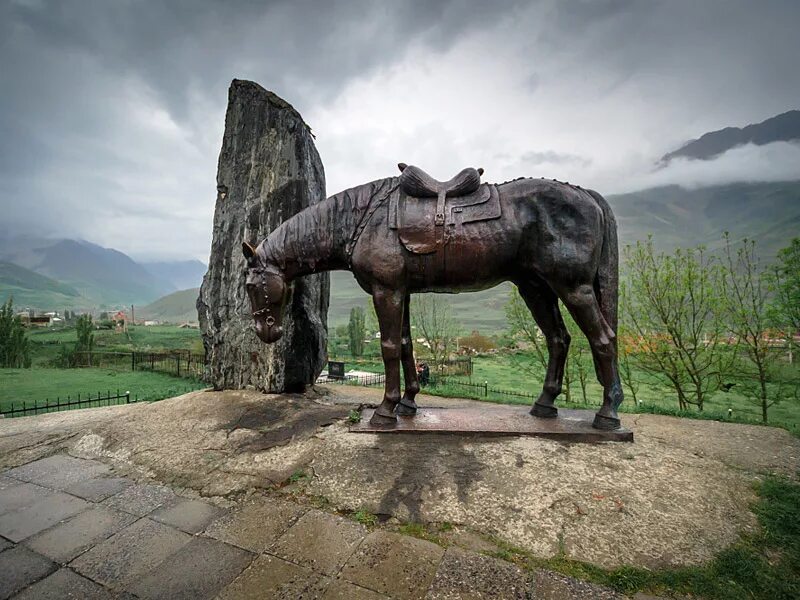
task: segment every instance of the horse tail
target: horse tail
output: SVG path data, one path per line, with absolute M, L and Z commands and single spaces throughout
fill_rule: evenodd
M 614 333 L 614 341 L 615 347 L 618 322 L 618 296 L 619 274 L 619 258 L 616 220 L 608 203 L 603 196 L 592 190 L 587 190 L 601 209 L 604 217 L 604 230 L 600 261 L 594 284 L 595 290 L 603 316 Z

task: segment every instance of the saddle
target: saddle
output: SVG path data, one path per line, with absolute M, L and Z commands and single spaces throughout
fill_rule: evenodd
M 484 169 L 465 168 L 448 181 L 442 182 L 435 179 L 418 167 L 400 163 L 399 193 L 390 203 L 389 228 L 399 230 L 399 237 L 406 249 L 416 254 L 430 254 L 438 251 L 446 244 L 449 236 L 459 233 L 462 224 L 499 218 L 501 214 L 499 195 L 494 185 L 482 184 L 480 178 Z

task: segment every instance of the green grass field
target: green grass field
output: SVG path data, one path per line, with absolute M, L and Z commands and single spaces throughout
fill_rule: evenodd
M 538 396 L 542 386 L 542 373 L 534 356 L 528 352 L 518 351 L 473 357 L 473 373 L 471 377 L 459 376 L 448 377 L 449 385 L 428 386 L 423 392 L 435 395 L 472 398 L 484 401 L 511 404 L 531 404 L 534 398 L 521 397 L 493 392 L 492 389 Z M 679 413 L 677 399 L 673 390 L 644 373 L 638 373 L 639 386 L 637 391 L 638 407 L 634 403 L 630 392 L 624 385 L 626 398 L 621 408 L 623 412 L 653 412 L 698 418 L 731 419 L 738 422 L 761 423 L 760 407 L 755 402 L 732 390 L 727 393 L 720 391 L 707 398 L 702 415 L 695 409 Z M 556 403 L 565 408 L 595 408 L 601 404 L 602 389 L 595 379 L 591 365 L 587 364 L 586 402 L 574 370 L 570 390 L 571 401 L 567 403 L 566 392 L 559 397 Z M 800 401 L 786 400 L 769 408 L 769 424 L 783 427 L 790 431 L 800 434 Z M 383 373 L 383 364 L 377 357 L 367 357 L 357 360 L 340 354 L 337 359 L 345 362 L 346 369 Z M 482 387 L 485 382 L 491 390 L 486 396 Z M 728 409 L 732 412 L 729 418 Z
M 199 330 L 168 325 L 146 327 L 141 325 L 129 327 L 128 332 L 117 332 L 113 330 L 98 330 L 94 331 L 95 341 L 95 350 L 99 352 L 129 352 L 133 351 L 152 352 L 160 352 L 177 349 L 186 350 L 202 354 L 203 348 Z M 71 327 L 59 329 L 35 329 L 30 331 L 29 338 L 32 349 L 33 367 L 43 367 L 52 366 L 52 362 L 58 355 L 61 344 L 74 344 L 76 340 L 76 330 Z
M 16 405 L 22 403 L 44 402 L 48 399 L 52 401 L 69 396 L 74 399 L 79 394 L 83 397 L 89 395 L 96 396 L 98 392 L 104 395 L 109 391 L 113 395 L 130 391 L 132 400 L 158 400 L 182 394 L 189 391 L 206 387 L 203 383 L 195 380 L 179 378 L 159 373 L 145 372 L 115 371 L 93 368 L 68 369 L 33 368 L 29 369 L 0 369 L 0 410 L 8 410 L 12 402 Z

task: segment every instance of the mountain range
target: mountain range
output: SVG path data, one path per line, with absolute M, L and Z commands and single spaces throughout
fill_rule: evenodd
M 663 156 L 661 162 L 666 163 L 675 158 L 683 158 L 705 160 L 714 158 L 733 148 L 750 143 L 759 146 L 780 141 L 792 141 L 800 139 L 800 110 L 791 110 L 756 124 L 748 125 L 742 128 L 730 127 L 704 134 L 700 138 L 688 142 L 676 150 Z
M 47 240 L 30 236 L 3 237 L 0 231 L 0 303 L 12 295 L 17 305 L 42 309 L 93 308 L 139 305 L 137 316 L 175 322 L 196 321 L 195 302 L 206 266 L 198 260 L 154 262 L 138 262 L 121 252 L 81 240 Z M 657 247 L 664 250 L 701 244 L 713 249 L 719 246 L 724 232 L 728 231 L 734 241 L 747 237 L 757 241 L 760 255 L 769 261 L 800 232 L 800 181 L 734 183 L 688 189 L 673 185 L 646 189 L 632 193 L 606 196 L 618 220 L 620 248 L 652 235 Z M 800 140 L 800 111 L 793 110 L 759 123 L 741 128 L 732 127 L 708 133 L 665 155 L 662 160 L 666 162 L 678 157 L 696 160 L 708 160 L 740 145 L 750 143 L 760 145 L 778 141 Z M 457 318 L 466 329 L 497 330 L 505 327 L 504 307 L 510 286 L 506 284 L 487 291 L 451 296 L 450 303 Z M 334 272 L 331 277 L 330 325 L 346 323 L 351 306 L 366 304 L 368 298 L 348 272 Z
M 139 263 L 120 251 L 110 248 L 105 248 L 87 241 L 66 239 L 51 240 L 26 236 L 0 238 L 0 260 L 4 266 L 0 271 L 0 302 L 13 295 L 16 305 L 40 309 L 99 308 L 149 303 L 164 295 L 184 288 L 199 286 L 206 268 L 200 261 L 159 262 Z

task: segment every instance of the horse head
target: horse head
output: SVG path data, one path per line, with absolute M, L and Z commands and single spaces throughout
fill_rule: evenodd
M 247 264 L 246 289 L 249 298 L 257 336 L 265 343 L 273 343 L 279 340 L 283 334 L 282 321 L 283 311 L 289 295 L 290 287 L 279 267 L 266 260 L 263 252 L 244 241 L 242 248 Z

